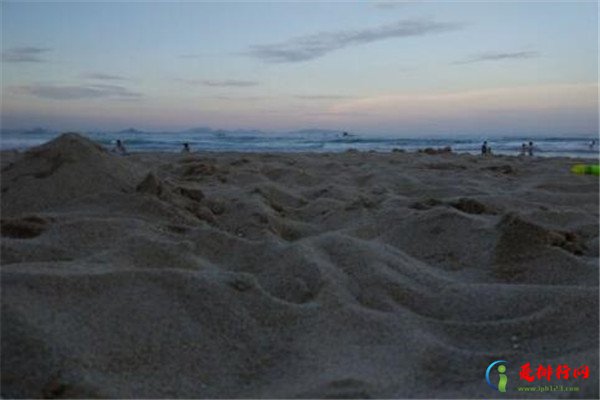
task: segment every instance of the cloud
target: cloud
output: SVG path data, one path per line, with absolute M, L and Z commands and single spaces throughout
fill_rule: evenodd
M 539 56 L 539 53 L 535 51 L 521 51 L 519 52 L 489 52 L 477 54 L 463 60 L 456 61 L 452 64 L 467 64 L 488 61 L 494 61 L 510 59 L 524 59 L 535 58 Z
M 183 83 L 187 85 L 202 85 L 212 87 L 250 87 L 257 86 L 261 83 L 257 81 L 243 80 L 198 80 L 190 79 L 176 78 L 173 80 Z
M 306 112 L 302 114 L 304 115 L 316 117 L 324 117 L 326 118 L 333 117 L 356 118 L 369 116 L 369 113 L 355 112 L 339 112 L 324 110 L 326 111 L 320 111 Z
M 89 73 L 81 75 L 83 78 L 97 80 L 119 81 L 127 80 L 127 78 L 120 76 L 101 73 Z
M 245 54 L 270 63 L 289 63 L 306 61 L 318 58 L 336 50 L 348 47 L 377 41 L 392 38 L 420 36 L 456 30 L 462 28 L 463 24 L 438 22 L 422 20 L 404 20 L 395 23 L 374 28 L 323 33 L 293 38 L 285 42 L 266 45 L 253 45 Z
M 216 52 L 204 52 L 200 53 L 194 53 L 180 54 L 175 57 L 177 57 L 183 59 L 187 59 L 191 60 L 196 59 L 203 59 L 215 57 L 220 57 L 222 53 Z
M 198 53 L 194 54 L 190 53 L 191 54 L 182 54 L 178 55 L 179 58 L 186 59 L 195 59 L 204 58 L 208 56 L 208 54 L 204 54 Z
M 256 86 L 260 83 L 256 81 L 236 80 L 225 80 L 219 81 L 209 80 L 205 80 L 201 82 L 206 86 L 217 87 L 246 87 Z
M 173 78 L 172 80 L 177 82 L 182 83 L 186 85 L 201 85 L 202 83 L 202 81 L 201 80 L 197 80 L 180 78 Z
M 353 98 L 352 96 L 340 95 L 316 94 L 318 95 L 297 95 L 293 97 L 300 99 L 313 100 L 331 100 L 344 99 L 348 99 Z
M 264 100 L 268 99 L 268 97 L 262 96 L 237 96 L 223 95 L 219 95 L 217 96 L 211 96 L 207 98 L 212 99 L 222 100 L 235 101 L 257 101 Z
M 598 83 L 582 84 L 534 85 L 451 92 L 407 92 L 373 96 L 338 102 L 322 110 L 334 114 L 345 113 L 351 118 L 353 129 L 364 127 L 413 136 L 416 131 L 422 134 L 447 134 L 451 132 L 478 134 L 485 132 L 497 134 L 506 134 L 521 132 L 562 135 L 568 132 L 598 132 Z M 362 115 L 356 118 L 349 116 Z
M 560 85 L 549 85 L 497 88 L 457 92 L 419 93 L 407 93 L 371 96 L 337 103 L 332 106 L 329 111 L 351 113 L 367 113 L 374 116 L 424 118 L 434 115 L 442 117 L 455 116 L 466 120 L 473 118 L 482 113 L 495 113 L 508 110 L 520 110 L 526 112 L 549 110 L 597 109 L 598 100 L 597 96 L 598 84 L 562 84 Z
M 25 94 L 45 99 L 62 100 L 101 98 L 132 99 L 136 99 L 141 97 L 141 93 L 133 92 L 124 87 L 115 85 L 103 85 L 100 84 L 96 85 L 34 85 L 20 86 L 13 88 L 13 92 L 20 94 Z
M 395 9 L 404 6 L 409 5 L 405 2 L 399 1 L 378 1 L 380 2 L 376 2 L 372 3 L 375 8 L 382 9 Z
M 5 62 L 17 63 L 26 62 L 32 62 L 36 63 L 43 62 L 46 61 L 40 57 L 44 53 L 49 51 L 50 49 L 46 48 L 32 47 L 14 47 L 2 53 L 2 61 Z

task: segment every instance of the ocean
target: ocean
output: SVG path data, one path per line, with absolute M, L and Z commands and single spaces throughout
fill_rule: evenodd
M 450 146 L 454 152 L 479 154 L 483 140 L 487 140 L 494 154 L 511 155 L 519 155 L 522 143 L 534 141 L 535 155 L 549 157 L 559 156 L 581 158 L 598 158 L 598 138 L 593 136 L 569 137 L 477 137 L 402 138 L 391 136 L 380 136 L 352 134 L 327 130 L 306 130 L 282 133 L 269 133 L 258 131 L 228 131 L 199 128 L 181 132 L 147 132 L 131 129 L 119 132 L 89 132 L 83 134 L 107 147 L 112 147 L 117 139 L 121 139 L 129 152 L 159 151 L 176 152 L 180 151 L 184 142 L 190 143 L 192 151 L 280 152 L 341 152 L 349 150 L 388 152 L 398 149 L 411 152 L 429 147 L 436 148 Z M 21 150 L 44 143 L 60 134 L 39 128 L 27 131 L 6 130 L 0 131 L 0 150 L 16 149 Z M 590 149 L 591 140 L 596 140 L 596 145 Z

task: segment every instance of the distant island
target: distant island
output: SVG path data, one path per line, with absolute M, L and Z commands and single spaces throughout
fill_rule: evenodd
M 145 133 L 144 131 L 133 128 L 129 128 L 122 130 L 116 133 L 123 134 L 138 134 Z
M 338 130 L 314 128 L 309 128 L 287 131 L 264 131 L 256 129 L 234 129 L 230 130 L 224 129 L 216 129 L 201 126 L 182 130 L 144 130 L 132 127 L 116 131 L 94 129 L 92 130 L 80 130 L 80 132 L 84 132 L 96 134 L 104 134 L 129 135 L 159 133 L 172 133 L 177 134 L 181 133 L 190 134 L 223 136 L 232 135 L 254 135 L 258 136 L 263 135 L 299 135 L 306 136 L 310 135 L 317 136 L 319 135 L 329 137 L 335 136 L 344 137 L 357 136 L 346 131 Z M 54 135 L 68 130 L 63 129 L 51 129 L 39 127 L 28 129 L 2 129 L 2 133 L 19 134 Z

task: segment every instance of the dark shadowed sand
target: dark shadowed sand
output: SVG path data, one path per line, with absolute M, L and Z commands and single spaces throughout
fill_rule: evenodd
M 408 397 L 503 398 L 598 397 L 598 178 L 568 172 L 575 160 L 396 153 L 285 154 L 200 153 L 191 155 L 144 153 L 120 158 L 78 135 L 66 135 L 23 154 L 3 153 L 1 179 L 2 397 L 247 397 Z M 550 383 L 580 386 L 580 392 L 527 395 L 515 392 L 520 365 L 589 365 L 590 378 Z M 508 361 L 509 394 L 494 392 L 484 381 L 487 364 L 499 359 Z

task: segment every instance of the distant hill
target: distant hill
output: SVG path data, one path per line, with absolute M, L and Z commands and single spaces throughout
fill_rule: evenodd
M 133 128 L 129 128 L 117 132 L 115 133 L 122 134 L 136 134 L 145 133 L 144 131 Z
M 40 135 L 56 133 L 56 132 L 53 131 L 45 128 L 37 127 L 35 128 L 23 131 L 22 133 L 25 134 L 40 134 Z
M 182 132 L 187 133 L 207 134 L 210 134 L 215 132 L 214 130 L 208 127 L 196 127 L 188 129 Z
M 308 129 L 304 129 L 292 131 L 288 132 L 288 133 L 292 134 L 311 135 L 335 135 L 342 134 L 342 131 L 326 129 L 310 128 Z
M 263 131 L 255 129 L 236 129 L 232 130 L 220 129 L 216 129 L 201 126 L 179 131 L 160 131 L 160 133 L 180 133 L 204 135 L 227 136 L 234 136 L 247 135 L 251 136 L 274 135 L 288 135 L 305 136 L 337 137 L 355 136 L 344 131 L 327 129 L 311 128 L 289 131 Z M 19 134 L 30 134 L 35 135 L 56 134 L 61 132 L 40 127 L 29 129 L 2 129 L 2 133 Z M 118 131 L 109 132 L 104 130 L 90 131 L 96 133 L 110 133 L 118 135 L 131 135 L 149 133 L 153 133 L 135 128 L 131 127 Z
M 196 127 L 183 131 L 182 133 L 206 134 L 210 134 L 222 136 L 227 135 L 261 135 L 266 133 L 259 130 L 252 129 L 254 130 L 235 129 L 237 130 L 214 129 L 207 127 Z
M 46 128 L 36 127 L 37 128 L 27 129 L 10 129 L 2 128 L 1 131 L 2 134 L 13 134 L 34 135 L 50 135 L 58 133 L 57 131 L 51 130 Z

